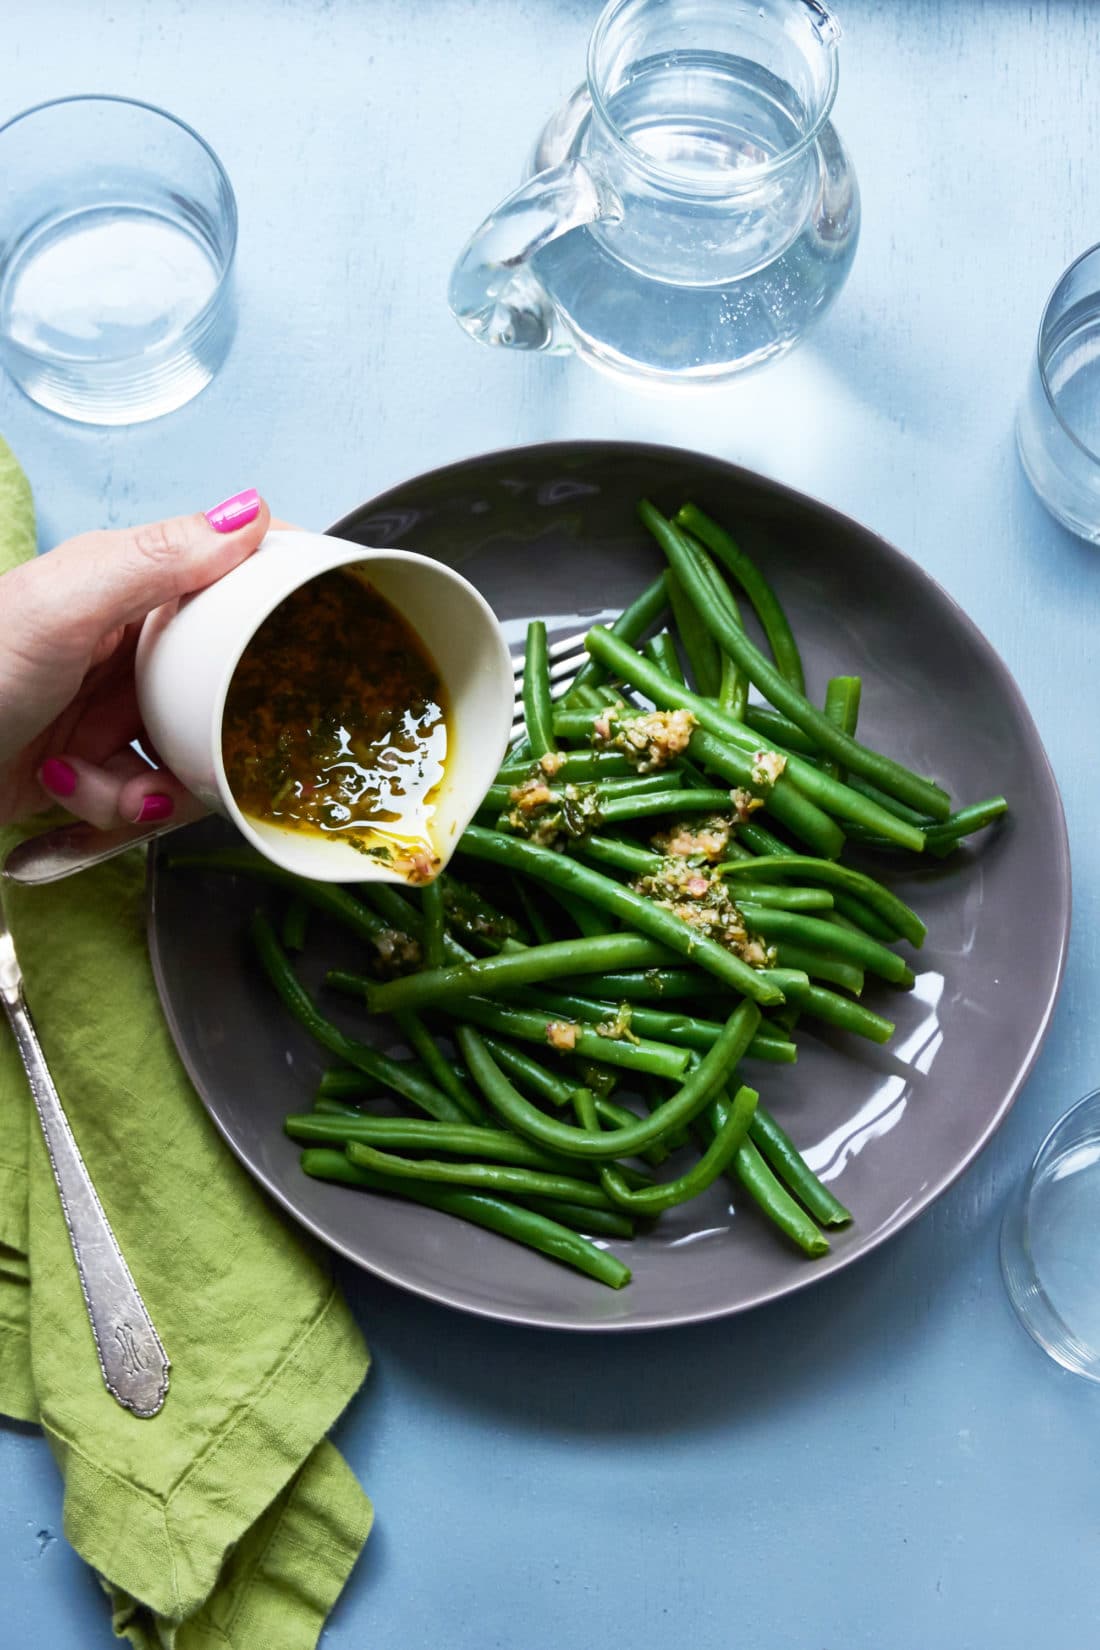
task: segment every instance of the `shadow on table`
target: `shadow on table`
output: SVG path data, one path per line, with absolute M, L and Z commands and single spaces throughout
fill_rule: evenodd
M 432 1405 L 546 1431 L 593 1436 L 675 1433 L 752 1423 L 754 1412 L 796 1401 L 806 1388 L 843 1380 L 844 1366 L 874 1358 L 888 1345 L 892 1360 L 903 1354 L 905 1341 L 920 1334 L 931 1304 L 931 1291 L 911 1291 L 912 1260 L 906 1253 L 920 1233 L 902 1235 L 848 1271 L 822 1280 L 820 1287 L 741 1316 L 707 1324 L 621 1334 L 585 1334 L 524 1328 L 469 1317 L 416 1299 L 348 1267 L 342 1281 L 376 1356 L 370 1384 L 413 1383 Z

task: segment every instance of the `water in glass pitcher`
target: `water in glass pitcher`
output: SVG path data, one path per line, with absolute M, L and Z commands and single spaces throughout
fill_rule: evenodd
M 646 375 L 717 379 L 788 349 L 839 290 L 848 274 L 858 235 L 858 190 L 844 150 L 831 124 L 785 166 L 767 165 L 796 147 L 811 124 L 794 88 L 753 61 L 721 53 L 695 52 L 664 56 L 639 68 L 608 100 L 607 112 L 622 141 L 609 144 L 584 90 L 547 128 L 535 153 L 536 171 L 579 155 L 600 168 L 621 203 L 621 212 L 545 245 L 531 260 L 534 272 L 553 300 L 572 341 L 599 364 Z M 673 190 L 647 167 L 647 161 L 678 180 Z

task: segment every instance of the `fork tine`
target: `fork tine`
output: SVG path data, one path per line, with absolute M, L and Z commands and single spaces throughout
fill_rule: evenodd
M 584 650 L 560 658 L 550 666 L 549 677 L 552 685 L 566 677 L 573 678 L 582 664 L 587 661 L 588 655 Z M 522 669 L 514 672 L 517 698 L 521 693 L 524 677 Z

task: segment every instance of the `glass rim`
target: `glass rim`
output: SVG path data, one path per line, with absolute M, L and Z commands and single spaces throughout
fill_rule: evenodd
M 235 192 L 225 167 L 211 144 L 188 122 L 157 105 L 121 94 L 85 92 L 45 100 L 21 110 L 0 125 L 0 139 L 13 128 L 32 117 L 55 109 L 82 104 L 113 105 L 135 109 L 172 124 L 195 143 L 209 159 L 228 202 L 227 223 L 228 245 L 214 287 L 206 301 L 179 329 L 174 338 L 189 336 L 203 328 L 224 299 L 227 285 L 234 269 L 239 230 L 239 216 Z M 0 334 L 0 346 L 5 352 L 13 351 L 30 360 L 46 363 L 82 362 L 83 358 L 53 351 L 42 351 Z M 95 366 L 117 364 L 131 356 L 96 357 Z
M 1093 464 L 1100 465 L 1100 452 L 1088 445 L 1072 427 L 1059 408 L 1048 376 L 1044 359 L 1044 338 L 1051 309 L 1064 286 L 1077 269 L 1089 258 L 1100 253 L 1100 242 L 1096 242 L 1085 249 L 1066 266 L 1055 282 L 1044 304 L 1039 324 L 1035 348 L 1035 363 L 1045 399 L 1056 422 L 1066 436 Z M 1096 292 L 1100 297 L 1100 281 Z
M 1024 1182 L 1026 1190 L 1030 1193 L 1030 1187 L 1036 1171 L 1056 1136 L 1087 1106 L 1100 1101 L 1100 1086 L 1084 1094 L 1056 1119 L 1050 1127 L 1037 1148 L 1025 1173 Z
M 586 72 L 588 90 L 594 111 L 638 169 L 664 185 L 684 190 L 688 182 L 684 174 L 656 163 L 651 155 L 626 135 L 610 112 L 598 81 L 597 61 L 611 27 L 629 8 L 642 4 L 645 0 L 608 0 L 593 26 L 587 49 Z M 691 179 L 691 192 L 725 196 L 742 193 L 776 175 L 805 153 L 815 144 L 833 109 L 839 85 L 839 66 L 836 48 L 840 28 L 826 11 L 835 31 L 832 38 L 821 42 L 828 55 L 828 78 L 818 111 L 813 121 L 794 143 L 775 156 L 739 171 L 736 184 L 704 185 L 696 176 Z M 809 0 L 810 8 L 825 9 L 816 5 L 816 0 Z

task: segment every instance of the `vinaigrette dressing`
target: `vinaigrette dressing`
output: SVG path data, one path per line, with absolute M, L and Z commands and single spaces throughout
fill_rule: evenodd
M 448 749 L 446 705 L 438 672 L 419 637 L 402 616 L 355 569 L 339 569 L 317 577 L 288 596 L 261 625 L 240 658 L 229 687 L 222 724 L 222 753 L 227 779 L 238 806 L 252 818 L 289 829 L 334 837 L 399 869 L 411 883 L 432 880 L 440 863 L 430 830 Z

